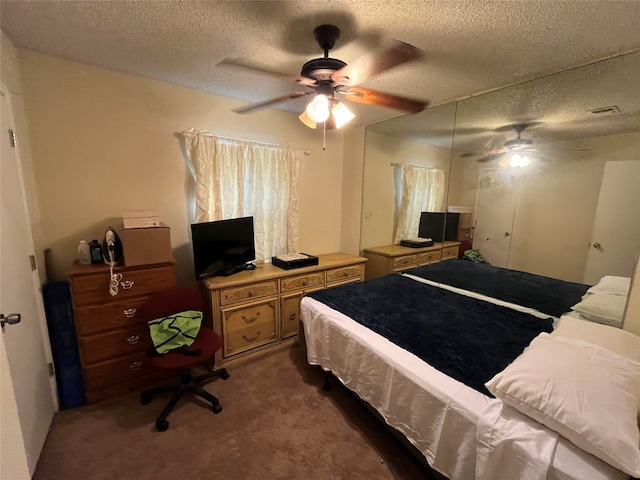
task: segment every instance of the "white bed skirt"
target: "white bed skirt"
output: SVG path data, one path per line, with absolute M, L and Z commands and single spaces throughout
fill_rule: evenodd
M 301 316 L 304 326 L 308 362 L 334 374 L 344 385 L 377 410 L 389 425 L 403 434 L 425 457 L 432 468 L 453 480 L 624 480 L 628 476 L 596 458 L 580 450 L 569 442 L 532 420 L 440 372 L 412 354 L 346 316 L 311 298 L 304 297 L 301 304 Z

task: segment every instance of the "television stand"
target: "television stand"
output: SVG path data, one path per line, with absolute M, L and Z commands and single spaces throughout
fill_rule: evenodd
M 207 298 L 205 318 L 212 318 L 214 328 L 223 338 L 223 346 L 215 355 L 215 363 L 217 367 L 260 357 L 295 344 L 301 328 L 300 319 L 300 302 L 305 294 L 343 284 L 363 281 L 365 271 L 365 258 L 341 253 L 319 255 L 319 264 L 286 271 L 269 263 L 257 262 L 255 270 L 242 271 L 232 276 L 215 276 L 201 280 L 201 290 Z
M 415 248 L 398 245 L 390 245 L 364 249 L 363 255 L 368 258 L 366 273 L 366 280 L 376 278 L 396 272 L 429 264 L 452 258 L 458 258 L 459 254 L 460 241 L 445 241 L 443 242 L 435 242 L 433 246 Z

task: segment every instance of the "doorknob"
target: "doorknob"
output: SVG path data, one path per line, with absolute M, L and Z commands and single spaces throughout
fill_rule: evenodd
M 600 243 L 594 243 L 593 246 L 594 248 L 599 249 L 602 247 Z
M 510 232 L 505 232 L 504 235 L 504 237 L 509 237 L 511 235 Z
M 3 330 L 5 326 L 5 324 L 12 325 L 19 323 L 21 320 L 21 315 L 18 313 L 12 313 L 5 317 L 4 314 L 0 314 L 0 325 Z

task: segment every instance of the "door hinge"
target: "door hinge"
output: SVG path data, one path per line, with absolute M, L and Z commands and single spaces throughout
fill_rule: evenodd
M 16 147 L 17 143 L 17 140 L 16 133 L 15 129 L 9 129 L 9 134 L 10 146 L 12 147 Z
M 54 366 L 52 362 L 50 362 L 47 364 L 49 376 L 52 377 L 55 375 L 55 371 Z
M 37 269 L 36 259 L 34 255 L 30 255 L 29 258 L 30 260 L 31 270 L 34 271 Z

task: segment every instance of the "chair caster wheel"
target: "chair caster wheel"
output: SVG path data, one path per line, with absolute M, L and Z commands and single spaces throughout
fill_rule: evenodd
M 213 405 L 212 409 L 214 414 L 219 414 L 222 410 L 222 406 L 219 404 L 215 404 L 217 405 Z
M 151 402 L 152 398 L 151 395 L 143 393 L 141 395 L 141 404 L 144 405 L 145 405 Z
M 169 427 L 169 422 L 166 420 L 157 420 L 156 422 L 156 426 L 157 430 L 161 432 L 166 431 Z
M 230 376 L 225 370 L 221 375 L 221 377 L 223 380 L 227 380 Z

